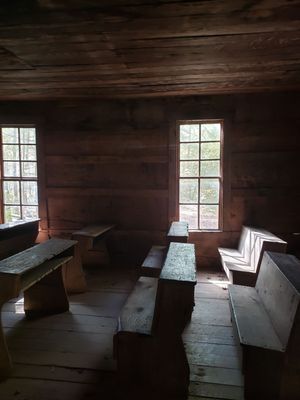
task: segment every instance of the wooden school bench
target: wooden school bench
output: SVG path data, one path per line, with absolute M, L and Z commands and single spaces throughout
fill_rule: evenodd
M 189 367 L 181 335 L 188 321 L 190 320 L 194 304 L 194 289 L 196 282 L 196 274 L 195 251 L 193 244 L 171 243 L 166 259 L 159 278 L 151 277 L 140 277 L 133 291 L 125 303 L 120 316 L 118 330 L 114 337 L 114 354 L 117 361 L 118 376 L 122 383 L 127 387 L 131 385 L 146 389 L 158 399 L 161 394 L 164 398 L 181 399 L 186 398 L 189 384 Z
M 2 309 L 3 304 L 13 298 L 17 298 L 23 290 L 24 292 L 24 309 L 27 317 L 37 317 L 37 316 L 63 312 L 69 310 L 69 304 L 62 277 L 62 266 L 66 264 L 72 260 L 74 249 L 76 242 L 71 240 L 57 239 L 51 239 L 47 241 L 0 261 L 0 306 Z M 8 350 L 2 326 L 0 322 L 0 379 L 8 376 L 12 368 L 12 364 Z
M 90 225 L 85 227 L 80 230 L 73 232 L 72 239 L 78 241 L 80 254 L 81 254 L 82 262 L 84 265 L 93 264 L 109 264 L 110 260 L 109 254 L 107 248 L 106 240 L 107 234 L 116 226 L 112 224 L 98 224 L 96 225 Z
M 175 221 L 171 223 L 171 225 L 167 237 L 168 246 L 158 246 L 156 245 L 152 246 L 146 257 L 143 262 L 141 268 L 141 276 L 147 276 L 158 277 L 160 273 L 167 253 L 168 247 L 171 242 L 176 242 L 187 243 L 189 234 L 188 231 L 188 223 L 180 221 Z
M 255 287 L 232 285 L 228 286 L 232 319 L 236 334 L 241 346 L 241 359 L 245 382 L 245 399 L 271 399 L 294 400 L 299 399 L 300 393 L 300 267 L 300 261 L 291 255 L 265 251 Z
M 39 218 L 34 220 L 20 220 L 8 223 L 0 224 L 0 260 L 8 257 L 19 252 L 24 250 L 29 247 L 33 246 L 38 235 L 39 229 Z
M 230 283 L 250 286 L 254 286 L 259 272 L 264 250 L 280 252 L 285 252 L 286 250 L 287 243 L 278 237 L 265 230 L 253 227 L 243 226 L 238 247 L 238 249 L 222 248 L 218 248 L 223 268 L 230 282 Z

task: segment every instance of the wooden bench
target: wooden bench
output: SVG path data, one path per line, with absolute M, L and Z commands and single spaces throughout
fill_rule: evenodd
M 264 250 L 279 252 L 285 252 L 286 250 L 287 243 L 271 233 L 262 229 L 251 227 L 243 226 L 240 238 L 238 249 L 222 248 L 218 248 L 223 268 L 228 278 L 231 283 L 250 286 L 254 286 L 259 272 Z
M 167 236 L 168 243 L 175 242 L 187 243 L 189 235 L 188 228 L 188 224 L 187 222 L 179 221 L 176 221 L 172 222 L 168 233 Z
M 159 277 L 168 249 L 168 246 L 152 246 L 149 252 L 143 262 L 141 269 L 141 276 Z M 168 245 L 172 242 L 176 242 L 187 243 L 188 237 L 188 225 L 186 222 L 176 221 L 171 224 L 167 237 Z
M 171 243 L 164 265 L 159 278 L 149 277 L 140 277 L 126 303 L 119 318 L 118 332 L 114 335 L 114 354 L 117 361 L 118 375 L 122 383 L 146 389 L 156 398 L 160 398 L 160 395 L 173 399 L 186 398 L 189 384 L 189 367 L 185 352 L 181 335 L 188 321 L 190 320 L 194 304 L 194 287 L 196 283 L 196 269 L 194 244 Z
M 69 310 L 69 304 L 62 277 L 62 266 L 70 261 L 73 256 L 74 247 L 77 242 L 71 240 L 55 239 L 54 238 L 21 252 L 1 261 L 0 262 L 0 310 L 5 302 L 11 299 L 19 296 L 21 291 L 24 291 L 24 308 L 26 316 L 32 318 L 42 315 L 63 312 Z M 0 322 L 0 378 L 5 378 L 10 373 L 12 366 L 2 326 Z
M 300 398 L 300 267 L 300 261 L 293 256 L 281 253 L 265 252 L 263 258 L 255 288 L 251 287 L 235 285 L 229 285 L 229 296 L 233 323 L 237 337 L 241 345 L 241 358 L 245 380 L 245 399 L 270 399 L 295 400 Z
M 39 229 L 39 219 L 34 220 L 20 220 L 3 224 L 0 224 L 0 260 L 1 260 L 26 249 L 34 245 L 36 239 L 38 235 Z
M 85 227 L 80 230 L 76 231 L 72 234 L 72 239 L 78 241 L 79 245 L 79 250 L 81 255 L 82 261 L 84 265 L 99 264 L 109 264 L 110 260 L 108 250 L 107 251 L 106 238 L 107 234 L 115 227 L 115 225 L 109 224 L 100 224 L 98 225 L 90 225 Z

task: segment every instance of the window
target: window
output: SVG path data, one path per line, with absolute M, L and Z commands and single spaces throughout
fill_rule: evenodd
M 190 230 L 221 230 L 222 194 L 222 140 L 223 126 L 222 121 L 210 121 L 186 121 L 178 123 L 179 148 L 178 155 L 179 177 L 179 186 L 178 190 L 179 196 L 179 219 L 183 221 L 188 221 Z
M 2 160 L 1 170 L 2 210 L 3 219 L 5 223 L 22 219 L 33 219 L 38 218 L 38 199 L 37 176 L 37 162 L 36 139 L 36 131 L 34 127 L 1 127 L 1 162 Z

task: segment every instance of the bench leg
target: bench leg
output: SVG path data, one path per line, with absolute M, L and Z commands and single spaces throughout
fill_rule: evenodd
M 44 315 L 64 312 L 69 310 L 69 304 L 64 285 L 62 275 L 62 267 L 60 267 L 55 270 L 36 283 L 24 292 L 24 309 L 26 316 L 32 318 Z
M 10 374 L 12 370 L 12 364 L 7 345 L 3 329 L 1 315 L 0 318 L 0 381 L 8 377 Z M 4 301 L 0 306 L 0 312 L 1 312 Z
M 67 263 L 63 267 L 63 276 L 65 288 L 68 293 L 82 293 L 87 290 L 87 286 L 85 276 L 82 267 L 82 263 L 80 251 L 79 246 L 75 246 L 73 259 Z

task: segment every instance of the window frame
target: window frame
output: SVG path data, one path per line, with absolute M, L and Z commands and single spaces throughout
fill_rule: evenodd
M 180 195 L 179 185 L 180 183 L 180 143 L 190 143 L 188 142 L 180 142 L 180 125 L 197 124 L 207 124 L 220 123 L 220 141 L 201 141 L 201 128 L 200 131 L 199 141 L 193 143 L 200 143 L 220 142 L 220 177 L 218 177 L 220 183 L 219 192 L 219 202 L 214 204 L 219 206 L 218 220 L 219 224 L 218 228 L 214 229 L 200 229 L 200 220 L 199 209 L 198 212 L 198 228 L 194 229 L 189 228 L 189 231 L 194 232 L 205 232 L 210 233 L 223 231 L 224 221 L 224 119 L 216 118 L 208 118 L 204 119 L 185 119 L 177 120 L 175 128 L 176 133 L 175 138 L 175 166 L 176 170 L 175 177 L 175 193 L 176 201 L 175 208 L 176 218 L 179 219 Z M 184 177 L 184 179 L 198 179 L 198 201 L 197 206 L 200 207 L 200 179 L 214 179 L 217 177 L 201 177 L 200 172 L 198 177 Z M 201 154 L 199 148 L 199 158 L 195 161 L 201 161 Z
M 38 131 L 36 124 L 20 123 L 11 123 L 7 124 L 1 124 L 0 127 L 0 179 L 1 183 L 0 192 L 0 213 L 1 223 L 10 223 L 5 220 L 5 215 L 4 208 L 5 210 L 3 187 L 3 181 L 14 181 L 19 183 L 19 187 L 20 201 L 18 205 L 20 209 L 21 220 L 40 220 L 40 202 L 39 183 L 40 179 L 39 168 L 39 147 L 37 129 Z M 18 160 L 20 167 L 20 177 L 4 177 L 4 161 L 10 161 L 8 160 L 4 160 L 3 153 L 3 145 L 7 143 L 2 142 L 2 132 L 3 128 L 18 128 L 19 142 L 15 144 L 17 144 L 19 148 L 19 160 Z M 20 131 L 21 128 L 35 128 L 35 138 L 36 160 L 27 160 L 36 164 L 36 177 L 22 177 L 21 174 L 21 161 L 22 163 L 21 154 Z M 22 207 L 21 182 L 28 182 L 33 181 L 37 183 L 37 204 L 31 205 L 27 205 L 37 207 L 38 212 L 38 216 L 36 218 L 30 219 L 29 218 L 25 219 L 23 216 Z

